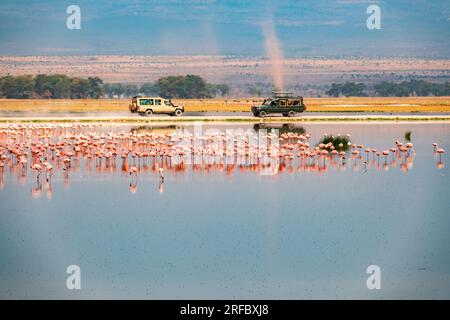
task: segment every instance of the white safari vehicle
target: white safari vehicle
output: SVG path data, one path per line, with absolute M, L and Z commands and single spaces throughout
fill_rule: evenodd
M 151 97 L 137 96 L 133 98 L 131 103 L 129 106 L 129 110 L 133 113 L 137 113 L 143 116 L 149 116 L 153 114 L 168 114 L 172 116 L 181 116 L 184 112 L 184 107 L 174 105 L 170 99 L 166 99 L 159 97 Z

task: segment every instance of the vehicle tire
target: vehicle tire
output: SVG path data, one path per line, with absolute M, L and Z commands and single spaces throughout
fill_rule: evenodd
M 176 109 L 174 113 L 175 117 L 176 115 L 177 117 L 182 115 L 183 113 L 184 112 L 180 109 Z
M 267 116 L 267 112 L 263 110 L 264 111 L 260 111 L 258 115 L 260 118 L 263 118 Z
M 290 110 L 287 115 L 289 117 L 294 117 L 296 114 L 297 113 L 293 110 Z
M 151 116 L 153 113 L 154 112 L 150 109 L 147 109 L 145 112 L 145 116 Z

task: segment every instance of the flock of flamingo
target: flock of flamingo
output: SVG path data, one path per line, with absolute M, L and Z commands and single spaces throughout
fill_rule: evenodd
M 331 143 L 310 144 L 311 134 L 290 132 L 277 135 L 268 131 L 263 134 L 250 130 L 232 134 L 225 132 L 219 132 L 196 135 L 187 131 L 166 133 L 139 132 L 135 131 L 103 130 L 99 124 L 0 124 L 0 189 L 3 189 L 3 176 L 5 169 L 16 174 L 22 182 L 31 170 L 36 180 L 36 187 L 31 192 L 37 197 L 45 188 L 51 197 L 51 180 L 55 172 L 62 173 L 67 184 L 71 172 L 77 172 L 82 165 L 88 173 L 94 168 L 99 173 L 113 173 L 119 171 L 130 176 L 130 192 L 136 192 L 138 175 L 149 172 L 155 175 L 159 181 L 159 191 L 163 192 L 164 176 L 166 171 L 183 172 L 191 168 L 192 171 L 222 171 L 231 176 L 235 170 L 256 172 L 262 175 L 275 175 L 284 172 L 314 172 L 325 173 L 331 167 L 343 170 L 350 168 L 356 171 L 369 169 L 386 170 L 397 166 L 406 173 L 412 166 L 415 153 L 413 144 L 395 141 L 393 145 L 383 150 L 349 142 L 345 146 L 342 142 L 336 146 Z M 443 169 L 442 155 L 446 151 L 433 142 L 432 146 L 437 160 L 436 165 L 438 169 Z

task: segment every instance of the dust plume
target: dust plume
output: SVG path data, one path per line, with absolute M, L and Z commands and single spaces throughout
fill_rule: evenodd
M 277 90 L 284 90 L 283 74 L 284 76 L 283 67 L 283 63 L 284 59 L 282 50 L 276 33 L 274 21 L 272 16 L 264 20 L 266 21 L 262 25 L 262 30 L 264 38 L 265 50 L 270 62 L 270 74 L 272 78 L 273 84 Z

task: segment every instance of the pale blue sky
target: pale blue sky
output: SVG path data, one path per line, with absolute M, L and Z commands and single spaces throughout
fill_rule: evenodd
M 129 1 L 85 0 L 59 1 L 40 0 L 2 0 L 0 4 L 0 55 L 71 54 L 221 54 L 264 55 L 264 44 L 261 24 L 272 18 L 285 56 L 400 56 L 439 57 L 448 58 L 450 54 L 450 1 L 404 0 L 378 1 L 350 0 L 271 1 L 205 0 L 137 0 Z M 67 16 L 66 7 L 72 4 L 80 5 L 82 14 L 82 30 L 68 30 L 65 24 Z M 381 7 L 382 29 L 369 31 L 366 26 L 368 4 L 377 4 Z

